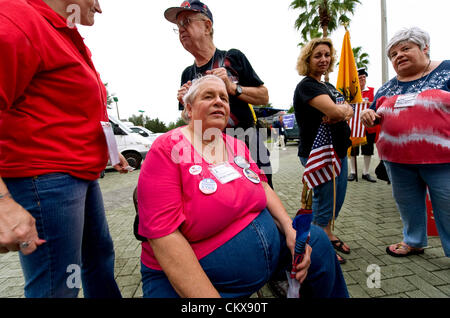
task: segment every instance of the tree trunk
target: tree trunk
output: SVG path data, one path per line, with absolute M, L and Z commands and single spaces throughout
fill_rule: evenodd
M 328 36 L 328 25 L 326 25 L 322 27 L 323 31 L 323 38 L 327 38 Z

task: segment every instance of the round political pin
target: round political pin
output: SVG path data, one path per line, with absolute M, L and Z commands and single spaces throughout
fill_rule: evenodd
M 258 175 L 255 172 L 248 168 L 246 168 L 243 170 L 245 177 L 246 175 L 247 179 L 256 184 L 260 183 L 260 179 Z
M 235 164 L 241 168 L 243 169 L 251 167 L 250 166 L 250 165 L 244 157 L 240 156 L 236 156 L 234 159 Z
M 189 172 L 192 175 L 199 175 L 202 171 L 202 167 L 198 165 L 194 165 L 190 167 Z
M 216 192 L 217 188 L 217 184 L 213 179 L 207 178 L 202 180 L 201 180 L 199 184 L 199 188 L 201 192 L 208 195 L 213 193 Z

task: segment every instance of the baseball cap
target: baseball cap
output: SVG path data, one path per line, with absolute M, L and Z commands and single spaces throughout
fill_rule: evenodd
M 167 20 L 173 23 L 177 23 L 176 22 L 177 15 L 181 12 L 186 11 L 198 12 L 201 13 L 205 15 L 213 22 L 213 17 L 211 12 L 208 7 L 203 3 L 201 1 L 195 0 L 186 0 L 188 1 L 183 1 L 180 7 L 172 7 L 165 10 L 164 15 Z

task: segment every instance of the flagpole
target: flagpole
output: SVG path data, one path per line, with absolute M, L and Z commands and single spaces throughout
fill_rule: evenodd
M 382 84 L 386 83 L 389 79 L 388 70 L 388 62 L 385 50 L 387 43 L 387 21 L 386 4 L 386 0 L 381 0 L 381 39 L 382 45 L 381 49 L 382 63 Z
M 333 180 L 333 210 L 332 227 L 332 231 L 334 231 L 335 216 L 336 204 L 336 186 L 335 175 L 335 171 L 333 161 L 332 162 Z

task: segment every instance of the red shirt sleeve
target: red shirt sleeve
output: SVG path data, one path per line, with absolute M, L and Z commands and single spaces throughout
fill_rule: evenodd
M 41 59 L 37 51 L 24 33 L 11 21 L 0 14 L 0 111 L 6 110 L 12 107 L 15 101 L 21 97 L 37 71 L 41 62 Z

